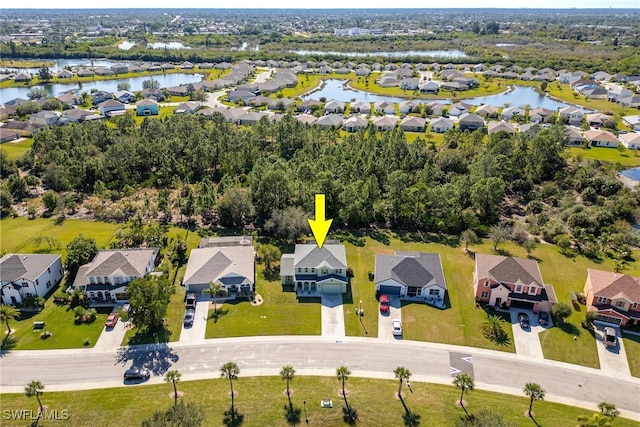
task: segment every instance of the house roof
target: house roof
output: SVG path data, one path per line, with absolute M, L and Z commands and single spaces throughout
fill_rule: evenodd
M 311 125 L 317 121 L 317 119 L 314 115 L 300 114 L 302 115 L 297 115 L 295 116 L 296 120 L 297 120 L 302 123 Z
M 243 235 L 241 236 L 232 236 L 210 237 L 206 237 L 201 239 L 199 246 L 199 248 L 224 247 L 241 246 L 251 246 L 253 241 L 253 236 L 247 236 Z
M 531 285 L 544 286 L 538 264 L 535 260 L 512 257 L 499 256 L 495 255 L 477 254 L 476 259 L 475 267 L 478 279 L 491 278 L 496 281 L 502 283 Z
M 250 285 L 254 283 L 255 279 L 254 246 L 244 246 L 200 248 L 193 249 L 190 254 L 183 281 L 184 285 L 197 284 L 206 284 L 212 282 L 220 282 L 224 285 Z
M 619 135 L 619 138 L 628 144 L 633 143 L 640 144 L 640 133 L 626 133 L 628 134 L 623 134 Z
M 427 253 L 396 251 L 394 255 L 376 255 L 375 268 L 375 279 L 377 283 L 392 279 L 406 286 L 417 287 L 422 287 L 437 284 L 446 290 L 447 287 L 439 254 L 435 253 Z
M 583 132 L 583 134 L 586 139 L 590 141 L 618 142 L 618 140 L 611 132 L 599 130 L 591 130 Z
M 504 122 L 490 121 L 488 124 L 488 133 L 490 134 L 495 133 L 500 131 L 504 131 L 508 133 L 514 133 L 515 131 L 515 127 L 512 123 Z
M 464 113 L 460 116 L 459 120 L 459 123 L 468 122 L 479 123 L 477 122 L 484 123 L 484 119 L 480 116 L 476 114 L 472 113 Z
M 407 116 L 401 121 L 400 126 L 415 127 L 424 127 L 426 123 L 426 119 L 419 117 L 411 116 Z
M 444 118 L 437 118 L 431 121 L 431 125 L 432 127 L 441 126 L 447 126 L 452 127 L 454 122 L 450 119 Z
M 382 126 L 395 126 L 397 122 L 397 117 L 393 116 L 382 116 L 384 117 L 379 117 L 374 119 L 373 122 L 374 125 L 379 127 Z
M 602 296 L 610 299 L 623 298 L 631 302 L 640 302 L 640 278 L 618 273 L 592 269 L 587 269 L 588 275 L 587 282 L 590 283 L 594 296 Z
M 112 107 L 120 107 L 124 108 L 124 104 L 118 101 L 113 99 L 110 99 L 103 102 L 98 105 L 99 108 Z
M 30 281 L 34 281 L 48 268 L 57 260 L 60 259 L 60 255 L 52 254 L 5 254 L 0 260 L 0 282 L 12 282 L 21 279 L 26 279 Z
M 157 106 L 159 105 L 157 101 L 154 99 L 147 98 L 139 101 L 136 104 L 136 106 Z
M 295 268 L 319 268 L 325 266 L 334 269 L 346 269 L 347 264 L 345 246 L 340 244 L 324 244 L 321 249 L 315 244 L 298 244 L 295 246 L 294 261 Z
M 87 267 L 83 277 L 131 276 L 141 277 L 150 261 L 156 258 L 159 248 L 140 248 L 138 249 L 106 250 L 98 252 L 98 253 L 91 262 L 81 267 Z M 79 270 L 78 276 L 81 274 Z
M 343 121 L 343 127 L 351 127 L 355 126 L 362 127 L 366 127 L 368 124 L 368 120 L 365 118 L 361 116 L 357 115 L 353 115 Z
M 328 114 L 330 115 L 323 116 L 316 121 L 316 124 L 322 126 L 339 126 L 341 125 L 343 121 L 343 117 L 341 115 L 337 114 Z
M 294 265 L 294 254 L 283 254 L 281 258 L 280 269 L 280 276 L 293 276 L 295 272 Z

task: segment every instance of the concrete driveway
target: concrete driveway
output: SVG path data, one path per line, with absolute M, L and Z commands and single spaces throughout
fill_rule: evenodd
M 402 320 L 401 311 L 401 301 L 399 296 L 389 296 L 389 312 L 385 314 L 381 313 L 378 308 L 379 319 L 378 324 L 378 338 L 383 340 L 390 341 L 397 339 L 401 339 L 403 337 L 397 337 L 393 336 L 391 323 L 393 319 L 397 319 Z
M 118 320 L 114 328 L 104 328 L 94 348 L 97 349 L 110 349 L 121 346 L 127 330 L 129 323 Z
M 322 337 L 331 338 L 340 340 L 345 337 L 344 314 L 341 294 L 321 294 L 321 301 L 322 307 L 321 311 L 322 331 Z
M 596 329 L 596 340 L 597 348 L 600 364 L 600 368 L 603 373 L 619 378 L 628 378 L 630 375 L 630 371 L 623 341 L 621 338 L 621 332 L 619 328 L 608 324 L 605 325 L 598 321 L 594 322 Z M 611 326 L 616 332 L 618 338 L 616 347 L 606 347 L 603 342 L 604 338 L 604 326 Z
M 185 327 L 184 322 L 183 324 L 179 341 L 192 343 L 199 342 L 204 342 L 206 329 L 208 312 L 210 305 L 209 298 L 202 295 L 198 295 L 198 301 L 197 301 L 193 325 L 190 327 Z M 218 302 L 218 309 L 220 304 Z
M 528 310 L 511 308 L 510 313 L 511 323 L 516 351 L 518 355 L 540 360 L 544 359 L 540 341 L 538 335 L 542 331 L 553 326 L 551 319 L 546 327 L 539 325 L 538 320 L 538 315 L 534 314 L 532 310 Z M 529 316 L 530 327 L 525 330 L 520 327 L 518 317 L 518 313 L 525 313 Z

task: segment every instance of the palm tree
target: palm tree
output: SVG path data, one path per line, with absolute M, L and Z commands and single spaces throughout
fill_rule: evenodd
M 24 392 L 27 397 L 35 396 L 38 402 L 39 408 L 38 416 L 36 420 L 33 424 L 36 427 L 41 416 L 44 411 L 44 408 L 40 399 L 40 396 L 43 392 L 44 386 L 40 380 L 34 380 L 29 383 L 25 388 Z
M 534 400 L 543 400 L 546 393 L 544 389 L 538 384 L 534 383 L 527 383 L 524 388 L 524 392 L 530 399 L 530 403 L 528 413 L 529 417 L 533 418 L 531 414 L 532 407 Z
M 481 327 L 483 333 L 485 337 L 492 341 L 497 341 L 504 338 L 506 334 L 502 324 L 504 319 L 496 315 L 489 315 L 486 320 Z
M 222 378 L 226 378 L 229 380 L 231 392 L 231 409 L 232 417 L 235 413 L 234 408 L 234 398 L 233 381 L 238 379 L 238 375 L 240 371 L 236 363 L 232 362 L 227 362 L 220 368 L 221 376 Z
M 396 379 L 400 380 L 399 381 L 398 397 L 401 399 L 401 391 L 403 380 L 404 380 L 408 381 L 411 375 L 411 372 L 406 368 L 399 366 L 401 367 L 398 367 L 393 371 Z
M 465 373 L 461 373 L 456 376 L 453 381 L 453 384 L 457 387 L 461 389 L 460 404 L 469 419 L 469 415 L 464 405 L 463 401 L 463 397 L 465 390 L 473 390 L 474 386 L 473 379 L 469 375 Z
M 290 382 L 294 377 L 295 373 L 295 369 L 291 366 L 288 365 L 283 367 L 280 373 L 282 379 L 286 381 L 286 391 L 289 401 L 289 406 L 291 409 L 292 405 L 290 394 Z
M 176 370 L 170 370 L 172 371 L 168 371 L 165 375 L 165 382 L 174 384 L 173 385 L 174 391 L 174 405 L 178 404 L 177 403 L 178 396 L 177 391 L 177 384 L 180 380 L 181 376 L 180 372 Z
M 609 418 L 613 421 L 620 413 L 616 408 L 616 405 L 605 401 L 602 401 L 597 405 L 600 410 L 602 415 L 605 416 Z
M 13 306 L 9 305 L 2 304 L 0 307 L 0 321 L 5 322 L 7 329 L 7 333 L 2 343 L 3 348 L 11 333 L 11 330 L 9 322 L 10 320 L 14 320 L 20 317 L 20 310 Z
M 347 400 L 345 387 L 345 383 L 348 379 L 351 374 L 349 370 L 346 366 L 342 366 L 337 369 L 337 376 L 340 381 L 341 381 L 342 387 L 342 393 L 347 411 L 349 410 L 349 406 Z
M 222 286 L 219 282 L 215 282 L 211 281 L 208 288 L 203 290 L 201 294 L 209 294 L 213 300 L 214 304 L 214 318 L 217 314 L 217 295 L 220 293 L 227 293 L 226 288 Z

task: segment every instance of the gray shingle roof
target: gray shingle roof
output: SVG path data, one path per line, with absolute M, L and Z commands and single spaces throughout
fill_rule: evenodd
M 92 261 L 91 263 L 87 264 L 88 268 L 84 276 L 87 277 L 128 276 L 135 276 L 140 277 L 144 274 L 146 267 L 152 259 L 155 259 L 159 250 L 158 248 L 143 248 L 139 249 L 129 249 L 100 251 Z
M 322 248 L 318 248 L 317 244 L 299 244 L 295 246 L 294 262 L 295 268 L 318 268 L 326 266 L 332 269 L 346 269 L 347 264 L 345 246 L 340 244 L 324 244 Z
M 513 284 L 520 282 L 526 285 L 534 284 L 538 286 L 544 286 L 537 262 L 534 260 L 520 258 L 481 254 L 476 254 L 476 264 L 477 278 L 480 279 L 490 277 L 499 282 Z
M 211 282 L 219 281 L 226 285 L 243 284 L 253 284 L 255 280 L 254 247 L 249 245 L 247 246 L 219 247 L 207 248 L 198 248 L 191 251 L 184 278 L 182 283 L 186 285 L 197 284 L 207 284 Z
M 377 283 L 387 280 L 392 279 L 404 285 L 414 287 L 422 287 L 436 284 L 447 290 L 446 283 L 439 254 L 433 253 L 408 252 L 404 251 L 396 251 L 395 255 L 376 255 L 375 278 Z
M 43 272 L 57 260 L 61 256 L 54 254 L 8 254 L 0 258 L 0 282 L 11 282 L 23 278 L 32 281 L 36 280 Z

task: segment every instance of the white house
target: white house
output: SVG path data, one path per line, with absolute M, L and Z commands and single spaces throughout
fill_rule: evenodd
M 583 133 L 584 137 L 589 141 L 590 145 L 594 146 L 598 146 L 616 148 L 618 147 L 620 142 L 613 133 L 608 131 L 598 130 L 590 130 Z
M 640 133 L 627 133 L 625 134 L 620 134 L 618 138 L 623 145 L 627 148 L 632 149 L 636 149 L 640 150 Z
M 37 297 L 43 297 L 57 285 L 63 277 L 64 273 L 60 255 L 50 254 L 6 254 L 0 260 L 0 298 L 3 304 L 17 305 L 23 303 L 24 298 Z
M 380 294 L 395 295 L 403 297 L 412 297 L 431 298 L 436 300 L 443 301 L 446 293 L 447 287 L 439 254 L 435 253 L 427 253 L 396 251 L 394 255 L 387 255 L 377 254 L 375 260 L 375 289 Z
M 584 117 L 584 112 L 576 107 L 570 106 L 559 109 L 558 116 L 561 119 L 566 119 L 570 125 L 579 125 Z
M 332 294 L 345 293 L 347 289 L 347 263 L 345 246 L 337 243 L 325 242 L 321 249 L 315 244 L 296 244 L 294 254 L 283 254 L 281 261 L 281 279 L 283 285 L 292 285 L 298 294 L 308 293 L 313 294 L 319 293 Z
M 451 119 L 443 118 L 439 118 L 432 120 L 430 126 L 430 130 L 437 133 L 444 133 L 453 128 L 454 123 Z
M 76 289 L 86 292 L 92 305 L 105 305 L 128 300 L 127 285 L 135 279 L 143 277 L 153 271 L 158 257 L 159 248 L 138 248 L 136 249 L 104 250 L 99 252 L 90 263 L 85 264 L 79 268 L 72 286 Z

